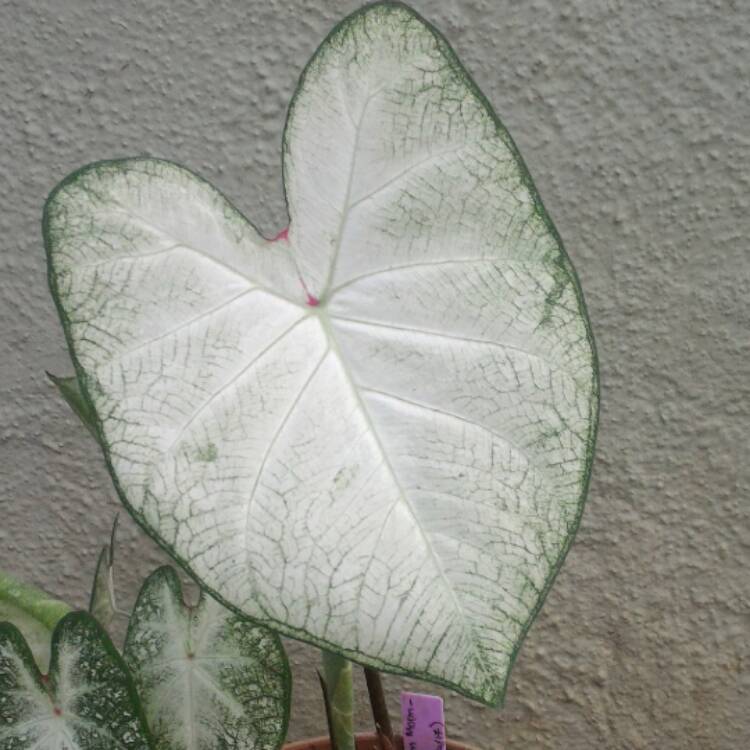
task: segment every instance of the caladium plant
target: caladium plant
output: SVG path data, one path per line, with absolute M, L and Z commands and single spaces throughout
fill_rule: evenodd
M 308 63 L 292 100 L 283 137 L 283 170 L 290 225 L 273 239 L 264 238 L 220 192 L 183 166 L 143 157 L 93 164 L 69 176 L 50 196 L 43 215 L 50 284 L 75 366 L 80 413 L 92 423 L 119 495 L 135 519 L 214 597 L 258 622 L 362 664 L 446 685 L 490 705 L 500 701 L 519 646 L 571 544 L 582 511 L 594 449 L 598 396 L 595 350 L 579 282 L 513 141 L 444 38 L 407 6 L 388 2 L 365 7 L 335 28 Z
M 130 619 L 123 655 L 134 673 L 139 692 L 145 703 L 157 750 L 237 749 L 275 750 L 285 735 L 289 708 L 289 669 L 284 653 L 273 633 L 230 612 L 210 596 L 202 595 L 197 605 L 191 608 L 185 604 L 179 578 L 171 567 L 157 569 L 144 583 Z
M 145 581 L 130 619 L 123 656 L 118 652 L 102 624 L 121 612 L 107 603 L 112 601 L 112 566 L 104 566 L 102 553 L 97 568 L 89 612 L 71 612 L 67 605 L 0 572 L 0 747 L 4 750 L 243 750 L 277 750 L 286 734 L 290 701 L 290 681 L 287 660 L 278 635 L 230 611 L 204 593 L 195 608 L 184 603 L 181 584 L 173 568 L 159 568 Z M 112 561 L 114 536 L 105 550 Z
M 148 731 L 130 674 L 104 630 L 87 612 L 72 612 L 60 620 L 54 631 L 49 675 L 41 673 L 20 631 L 8 622 L 0 623 L 0 747 L 11 750 L 147 750 L 151 748 Z

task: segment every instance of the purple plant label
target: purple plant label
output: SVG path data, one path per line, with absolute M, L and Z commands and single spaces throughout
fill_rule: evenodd
M 445 750 L 446 743 L 443 700 L 436 696 L 415 693 L 403 692 L 401 696 L 402 724 L 402 732 L 404 744 L 404 750 Z

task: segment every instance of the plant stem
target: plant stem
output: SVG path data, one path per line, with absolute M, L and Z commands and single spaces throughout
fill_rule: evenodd
M 379 735 L 386 738 L 391 748 L 395 748 L 395 742 L 380 674 L 374 669 L 365 666 L 364 670 L 373 716 Z
M 330 740 L 330 750 L 338 750 L 336 746 L 334 734 L 330 701 L 328 697 L 327 687 L 322 673 L 318 670 L 318 675 L 323 697 L 325 709 L 325 713 Z
M 355 750 L 355 743 L 353 723 L 353 695 L 352 666 L 350 662 L 338 655 L 322 650 L 322 656 L 324 676 L 330 707 L 332 740 L 337 750 Z

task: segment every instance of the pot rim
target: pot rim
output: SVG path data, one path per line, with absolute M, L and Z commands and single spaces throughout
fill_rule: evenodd
M 330 739 L 328 735 L 307 738 L 284 744 L 281 750 L 329 750 L 330 746 Z M 358 744 L 369 742 L 378 743 L 378 736 L 374 733 L 358 733 L 355 735 L 357 742 L 358 750 L 361 750 Z M 446 750 L 478 750 L 472 746 L 453 740 L 447 740 L 446 745 Z M 400 734 L 396 734 L 397 746 L 396 750 L 403 750 L 402 738 Z

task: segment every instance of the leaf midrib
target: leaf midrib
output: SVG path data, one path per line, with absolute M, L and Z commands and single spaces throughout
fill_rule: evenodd
M 327 315 L 322 314 L 320 318 L 332 351 L 340 362 L 341 368 L 357 402 L 358 406 L 375 441 L 396 488 L 400 498 L 412 517 L 415 525 L 424 542 L 438 574 L 447 590 L 457 612 L 466 633 L 470 636 L 470 640 L 476 651 L 476 664 L 479 671 L 484 671 L 484 666 L 486 662 L 484 650 L 474 629 L 468 622 L 463 606 L 458 599 L 458 595 L 448 577 L 429 537 L 423 529 L 418 515 L 402 486 L 383 443 L 373 422 L 372 417 L 363 400 L 342 354 L 331 325 Z
M 498 342 L 485 339 L 480 339 L 410 326 L 403 326 L 360 318 L 352 318 L 341 315 L 329 315 L 332 319 L 358 325 L 411 333 L 423 336 L 439 338 L 463 343 L 474 344 L 515 351 L 543 364 L 553 373 L 562 374 L 570 379 L 578 391 L 579 386 L 574 376 L 569 371 L 562 367 L 556 368 L 545 358 L 541 355 L 519 346 L 506 342 Z
M 342 210 L 336 237 L 336 242 L 324 284 L 319 297 L 321 301 L 325 300 L 332 284 L 341 247 L 344 230 L 350 214 L 349 209 L 349 204 L 355 169 L 362 123 L 369 105 L 376 92 L 369 95 L 365 101 L 358 121 L 355 125 L 355 137 L 352 156 L 344 198 L 344 206 Z M 353 118 L 349 117 L 353 124 Z

